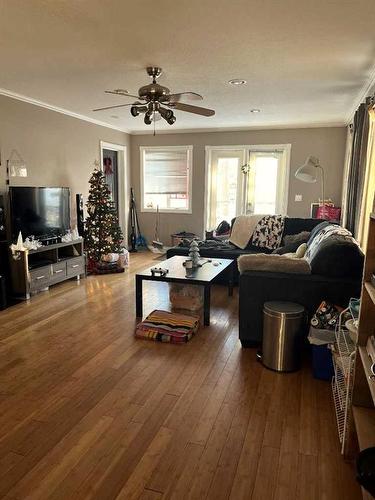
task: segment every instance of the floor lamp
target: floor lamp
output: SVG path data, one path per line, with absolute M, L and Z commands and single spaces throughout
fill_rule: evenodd
M 317 172 L 319 168 L 321 171 L 321 188 L 322 200 L 323 212 L 325 205 L 325 176 L 323 167 L 321 166 L 318 158 L 311 156 L 309 156 L 303 165 L 296 170 L 295 177 L 303 182 L 312 183 L 317 182 Z

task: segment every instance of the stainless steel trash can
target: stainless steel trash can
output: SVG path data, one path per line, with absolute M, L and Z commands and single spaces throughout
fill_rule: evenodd
M 264 303 L 263 342 L 262 363 L 268 368 L 281 372 L 286 372 L 298 370 L 300 361 L 300 346 L 301 332 L 304 320 L 304 307 L 298 304 L 290 302 L 274 301 Z

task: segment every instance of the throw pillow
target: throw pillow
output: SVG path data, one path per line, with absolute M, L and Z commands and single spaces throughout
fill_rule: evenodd
M 241 274 L 246 271 L 262 271 L 282 273 L 303 274 L 310 274 L 311 270 L 308 262 L 304 259 L 300 259 L 283 255 L 271 254 L 247 254 L 239 257 L 237 261 L 238 267 Z
M 273 250 L 279 247 L 281 242 L 284 229 L 284 216 L 280 215 L 267 215 L 262 218 L 258 223 L 254 231 L 252 238 L 252 244 L 261 248 L 265 248 Z
M 307 248 L 307 243 L 305 242 L 300 245 L 296 251 L 296 257 L 299 258 L 303 258 L 306 252 Z
M 288 245 L 293 243 L 297 243 L 299 244 L 304 243 L 308 241 L 310 236 L 310 231 L 302 231 L 302 232 L 295 234 L 288 235 L 284 236 L 283 241 L 283 245 Z

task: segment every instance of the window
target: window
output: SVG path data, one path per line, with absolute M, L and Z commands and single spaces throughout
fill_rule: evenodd
M 140 147 L 141 161 L 142 205 L 142 211 L 155 211 L 158 209 L 163 212 L 191 213 L 192 158 L 192 146 L 178 146 L 174 147 Z
M 219 148 L 215 147 L 207 147 L 207 181 L 208 185 L 206 205 L 206 230 L 213 230 L 221 221 L 225 220 L 230 223 L 231 219 L 240 214 L 286 214 L 287 209 L 288 181 L 290 145 L 269 145 L 265 146 L 248 146 Z

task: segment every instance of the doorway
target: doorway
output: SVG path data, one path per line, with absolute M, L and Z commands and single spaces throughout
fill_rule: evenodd
M 124 235 L 124 241 L 128 242 L 128 233 L 127 226 L 129 201 L 128 203 L 126 152 L 126 146 L 100 141 L 100 164 L 103 172 L 115 206 L 119 220 L 119 223 Z
M 206 186 L 205 219 L 206 230 L 211 230 L 217 227 L 219 223 L 225 220 L 230 223 L 233 218 L 242 214 L 281 214 L 286 215 L 287 211 L 290 152 L 290 144 L 282 145 L 248 146 L 206 147 Z
M 103 162 L 102 167 L 107 185 L 111 194 L 111 198 L 115 205 L 116 210 L 119 217 L 118 197 L 119 199 L 118 192 L 118 151 L 107 149 L 103 149 Z

